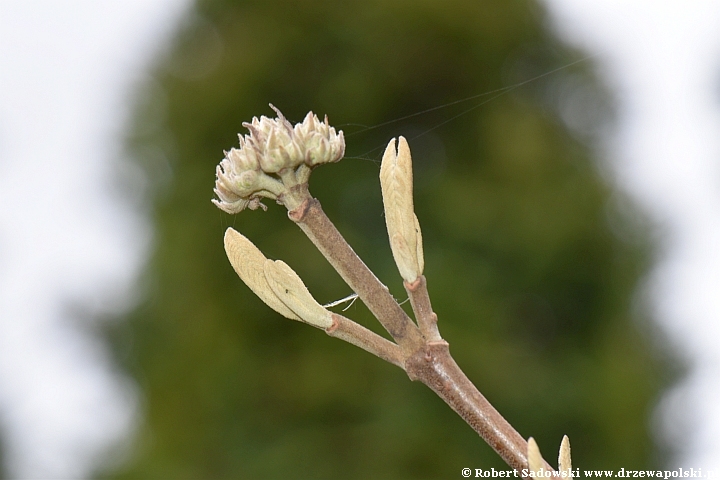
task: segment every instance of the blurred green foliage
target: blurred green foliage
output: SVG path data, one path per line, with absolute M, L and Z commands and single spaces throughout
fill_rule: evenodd
M 426 387 L 410 382 L 403 371 L 310 327 L 282 318 L 259 301 L 232 271 L 221 246 L 225 227 L 233 226 L 254 241 L 267 257 L 283 259 L 299 273 L 321 304 L 346 296 L 350 291 L 279 206 L 229 217 L 211 205 L 215 166 L 252 116 L 271 115 L 270 101 L 296 122 L 311 109 L 347 133 L 347 158 L 314 171 L 310 189 L 358 253 L 401 301 L 405 296 L 385 235 L 378 175 L 380 154 L 390 137 L 405 135 L 409 140 L 416 167 L 416 207 L 425 238 L 426 276 L 441 329 L 456 359 L 476 385 L 524 436 L 534 436 L 552 462 L 563 434 L 571 436 L 574 464 L 586 468 L 637 468 L 652 465 L 655 448 L 648 433 L 649 413 L 667 377 L 664 361 L 652 349 L 648 331 L 634 318 L 632 297 L 649 259 L 641 230 L 612 206 L 621 202 L 601 175 L 583 141 L 607 117 L 607 101 L 583 61 L 545 32 L 543 11 L 531 1 L 203 0 L 182 25 L 173 44 L 138 95 L 136 120 L 127 144 L 150 180 L 148 191 L 156 239 L 143 284 L 144 301 L 109 333 L 119 359 L 143 390 L 142 419 L 129 461 L 111 478 L 390 479 L 413 478 L 459 478 L 460 468 L 502 468 L 502 462 L 467 425 Z M 364 306 L 357 302 L 345 314 L 379 332 Z M 509 92 L 453 102 L 530 79 L 565 66 Z

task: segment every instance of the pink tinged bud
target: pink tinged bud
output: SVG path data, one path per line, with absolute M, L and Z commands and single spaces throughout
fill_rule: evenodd
M 217 189 L 215 189 L 215 192 L 221 200 L 212 199 L 212 203 L 222 210 L 230 214 L 235 214 L 240 212 L 246 208 L 250 202 L 245 199 L 238 199 L 234 201 L 223 199 Z
M 262 170 L 267 173 L 276 173 L 286 167 L 287 162 L 280 151 L 276 134 L 274 130 L 270 131 L 270 132 L 263 150 L 263 155 L 260 156 L 260 165 Z
M 237 171 L 254 170 L 259 169 L 259 164 L 255 152 L 251 149 L 238 149 L 232 148 L 227 155 L 228 160 L 234 165 Z
M 323 163 L 327 163 L 328 159 L 328 153 L 329 147 L 327 139 L 316 135 L 311 140 L 312 143 L 309 143 L 305 159 L 305 163 L 309 166 L 314 166 Z
M 278 117 L 275 121 L 277 127 L 280 127 L 286 130 L 290 136 L 292 134 L 293 128 L 292 124 L 285 118 L 279 109 L 274 106 L 275 105 L 270 104 L 270 107 L 277 113 Z
M 258 117 L 253 117 L 251 124 L 246 122 L 242 124 L 250 131 L 250 135 L 246 137 L 246 140 L 251 142 L 257 148 L 262 146 L 266 143 L 269 136 L 272 131 L 275 130 L 275 121 L 271 120 L 263 115 L 258 121 Z
M 239 196 L 232 192 L 232 176 L 227 173 L 222 168 L 227 166 L 222 164 L 216 167 L 216 174 L 217 178 L 216 185 L 216 190 L 220 192 L 224 197 L 237 197 Z
M 292 127 L 287 121 L 284 121 L 282 128 L 277 128 L 275 131 L 276 150 L 274 151 L 278 154 L 281 155 L 285 163 L 285 167 L 296 168 L 303 160 L 303 155 L 295 137 Z
M 295 169 L 304 164 L 311 167 L 324 163 L 336 162 L 343 157 L 345 149 L 344 135 L 330 126 L 326 115 L 322 123 L 315 114 L 309 112 L 302 122 L 293 126 L 278 109 L 271 105 L 277 114 L 277 119 L 272 119 L 264 116 L 252 118 L 251 122 L 242 124 L 250 131 L 248 135 L 239 135 L 239 147 L 227 151 L 216 172 L 217 177 L 215 192 L 219 200 L 213 202 L 222 209 L 234 213 L 245 208 L 262 208 L 260 197 L 276 199 L 283 193 L 285 186 L 280 180 L 264 174 L 278 174 L 285 169 Z M 306 169 L 296 177 L 302 183 L 306 182 L 310 171 Z
M 323 123 L 318 120 L 316 116 L 309 113 L 306 117 L 302 124 L 296 125 L 296 138 L 301 138 L 305 153 L 304 157 L 305 163 L 309 166 L 313 166 L 324 163 L 335 162 L 341 159 L 344 154 L 345 145 L 343 134 L 337 135 L 334 128 L 328 126 L 327 121 Z
M 306 128 L 313 129 L 315 129 L 318 122 L 317 116 L 311 111 L 306 115 L 302 125 L 306 125 Z

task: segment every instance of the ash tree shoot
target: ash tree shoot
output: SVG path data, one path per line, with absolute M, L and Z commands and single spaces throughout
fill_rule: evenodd
M 450 355 L 448 342 L 440 335 L 437 315 L 433 312 L 423 271 L 424 263 L 421 228 L 413 206 L 413 179 L 410 149 L 405 138 L 391 139 L 384 153 L 380 171 L 380 178 L 387 230 L 393 257 L 410 300 L 415 321 L 408 316 L 383 284 L 356 254 L 324 212 L 319 201 L 310 195 L 308 183 L 312 170 L 320 165 L 339 161 L 345 153 L 344 134 L 310 112 L 302 122 L 293 126 L 272 104 L 277 115 L 275 119 L 262 116 L 243 124 L 251 133 L 239 136 L 240 147 L 230 150 L 217 168 L 214 204 L 232 215 L 247 209 L 265 208 L 262 199 L 274 200 L 288 209 L 288 218 L 297 224 L 393 338 L 394 343 L 339 314 L 329 311 L 315 300 L 298 275 L 284 261 L 267 259 L 251 241 L 231 227 L 227 229 L 224 240 L 227 256 L 238 275 L 256 295 L 279 314 L 324 330 L 328 335 L 353 344 L 403 369 L 412 381 L 420 381 L 430 388 L 456 412 L 513 468 L 525 476 L 534 477 L 552 472 L 556 475 L 569 476 L 571 468 L 569 440 L 565 436 L 561 445 L 557 472 L 542 459 L 537 445 L 531 437 L 527 442 L 483 396 L 463 372 Z

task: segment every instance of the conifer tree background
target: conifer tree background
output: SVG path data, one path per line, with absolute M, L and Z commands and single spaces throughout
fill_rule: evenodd
M 456 360 L 483 393 L 523 436 L 535 436 L 546 458 L 553 463 L 563 433 L 571 437 L 574 465 L 584 468 L 639 468 L 658 464 L 658 454 L 649 432 L 651 410 L 668 378 L 668 362 L 651 348 L 650 329 L 638 320 L 633 296 L 651 259 L 641 229 L 614 207 L 619 196 L 603 178 L 586 142 L 589 132 L 607 118 L 609 98 L 595 83 L 585 60 L 499 96 L 491 94 L 391 123 L 387 122 L 536 77 L 581 58 L 548 35 L 539 5 L 528 1 L 201 0 L 153 71 L 154 80 L 138 92 L 136 120 L 128 138 L 129 151 L 149 177 L 148 198 L 155 230 L 154 249 L 144 278 L 142 303 L 108 332 L 118 359 L 141 387 L 143 416 L 129 461 L 118 470 L 100 475 L 115 478 L 307 478 L 311 479 L 460 478 L 460 468 L 504 468 L 501 460 L 467 425 L 425 386 L 410 382 L 404 372 L 360 350 L 270 311 L 239 279 L 225 257 L 222 240 L 226 226 L 234 226 L 271 258 L 284 260 L 297 272 L 322 304 L 349 295 L 349 289 L 278 205 L 229 217 L 211 204 L 215 166 L 253 116 L 271 115 L 270 102 L 295 122 L 312 110 L 346 133 L 347 158 L 314 171 L 309 188 L 360 256 L 400 300 L 405 297 L 385 233 L 378 176 L 380 156 L 390 137 L 407 136 L 415 165 L 415 208 L 423 229 L 428 287 L 445 337 Z M 358 301 L 344 314 L 379 332 L 378 324 Z

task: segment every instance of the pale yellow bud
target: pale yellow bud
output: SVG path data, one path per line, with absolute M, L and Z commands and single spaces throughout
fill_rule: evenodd
M 381 165 L 380 176 L 386 223 L 393 256 L 403 279 L 409 283 L 413 282 L 423 273 L 424 263 L 422 237 L 418 220 L 414 213 L 413 194 L 412 162 L 409 147 L 404 137 L 399 137 L 397 153 L 395 149 L 395 138 L 390 141 L 385 151 Z
M 290 319 L 301 320 L 298 316 L 278 298 L 269 285 L 265 273 L 265 263 L 267 259 L 253 243 L 234 229 L 228 227 L 224 238 L 225 250 L 231 264 L 236 272 L 247 286 L 266 304 L 280 314 Z
M 570 478 L 572 473 L 571 451 L 569 439 L 567 435 L 565 435 L 562 440 L 559 452 L 558 464 L 558 468 L 561 473 L 566 472 L 565 478 Z
M 528 462 L 528 466 L 529 470 L 535 472 L 536 474 L 540 473 L 544 471 L 544 461 L 541 454 L 538 446 L 534 438 L 530 437 L 528 440 L 528 450 L 527 454 Z
M 279 260 L 266 260 L 264 266 L 265 275 L 269 284 L 275 295 L 303 321 L 311 325 L 324 329 L 329 328 L 332 324 L 331 313 L 316 302 L 298 275 L 286 264 Z
M 284 262 L 269 260 L 262 253 L 252 242 L 232 228 L 228 228 L 225 235 L 225 247 L 227 255 L 235 271 L 254 293 L 269 306 L 282 315 L 288 318 L 301 321 L 320 328 L 327 329 L 332 325 L 331 313 L 316 302 L 298 275 Z
M 262 152 L 260 156 L 260 165 L 262 170 L 267 173 L 276 173 L 285 168 L 293 167 L 291 160 L 284 147 L 284 140 L 277 130 L 270 130 Z

